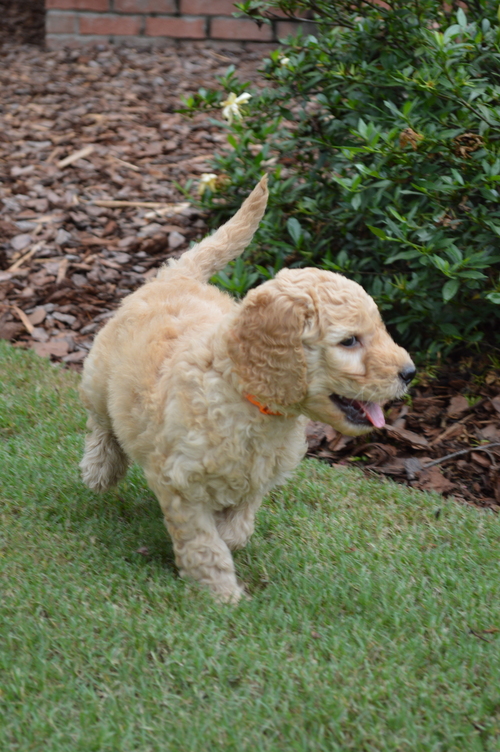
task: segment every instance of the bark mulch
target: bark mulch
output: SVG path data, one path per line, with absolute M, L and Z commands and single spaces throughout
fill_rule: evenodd
M 79 364 L 89 350 L 91 338 L 123 297 L 147 280 L 166 259 L 179 254 L 208 230 L 203 217 L 176 187 L 193 180 L 193 191 L 203 172 L 209 171 L 208 158 L 226 143 L 224 132 L 203 114 L 189 120 L 176 113 L 182 97 L 204 86 L 217 86 L 216 76 L 234 62 L 247 79 L 255 79 L 258 53 L 224 53 L 191 45 L 191 49 L 149 52 L 125 48 L 111 48 L 50 52 L 21 46 L 0 47 L 0 85 L 2 89 L 0 147 L 0 336 L 69 364 Z
M 233 62 L 242 78 L 260 84 L 256 71 L 261 53 L 210 49 L 194 44 L 175 50 L 148 51 L 123 48 L 100 48 L 46 52 L 36 48 L 4 44 L 0 49 L 0 84 L 3 93 L 0 109 L 0 337 L 79 370 L 95 334 L 124 297 L 148 279 L 168 257 L 179 254 L 206 232 L 205 220 L 177 187 L 193 180 L 193 191 L 201 173 L 210 171 L 209 156 L 227 146 L 223 130 L 201 114 L 189 121 L 176 113 L 181 97 L 202 87 L 217 87 L 216 78 Z M 500 507 L 500 375 L 491 362 L 464 361 L 441 369 L 436 379 L 421 379 L 408 400 L 396 403 L 388 410 L 388 427 L 360 440 L 344 437 L 322 423 L 309 425 L 309 453 L 333 464 L 354 464 L 418 488 L 429 489 L 498 511 Z
M 45 37 L 45 0 L 0 0 L 0 44 L 5 43 L 32 44 L 43 45 Z

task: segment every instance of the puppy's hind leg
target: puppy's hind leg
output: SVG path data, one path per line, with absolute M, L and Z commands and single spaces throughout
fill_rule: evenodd
M 255 514 L 261 503 L 261 498 L 256 498 L 235 508 L 229 508 L 215 514 L 216 527 L 219 534 L 230 550 L 234 551 L 244 547 L 253 533 L 254 529 Z
M 90 488 L 97 492 L 103 492 L 117 484 L 126 473 L 128 465 L 128 458 L 118 443 L 111 430 L 103 427 L 92 415 L 88 418 L 87 427 L 90 432 L 86 438 L 84 455 L 80 465 L 83 482 Z

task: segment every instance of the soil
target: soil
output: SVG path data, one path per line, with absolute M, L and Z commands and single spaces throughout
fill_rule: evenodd
M 179 185 L 194 192 L 203 172 L 210 172 L 210 155 L 227 147 L 223 129 L 201 113 L 190 120 L 175 112 L 184 97 L 201 87 L 218 87 L 216 77 L 234 63 L 243 79 L 261 85 L 257 70 L 261 53 L 206 48 L 194 43 L 174 49 L 151 51 L 106 47 L 46 52 L 39 47 L 8 43 L 0 46 L 0 82 L 3 94 L 0 117 L 0 337 L 79 371 L 96 333 L 125 296 L 138 287 L 169 257 L 178 255 L 207 232 L 205 217 L 187 201 Z M 486 357 L 445 364 L 433 377 L 420 375 L 407 400 L 395 403 L 387 409 L 387 427 L 359 440 L 342 436 L 327 425 L 310 423 L 308 433 L 310 454 L 333 464 L 352 464 L 418 488 L 453 496 L 463 502 L 500 511 L 500 376 L 495 359 Z

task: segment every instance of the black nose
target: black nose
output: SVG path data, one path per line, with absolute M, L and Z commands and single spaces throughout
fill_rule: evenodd
M 412 381 L 416 374 L 416 369 L 414 365 L 411 365 L 404 368 L 399 372 L 399 376 L 403 382 L 407 385 Z

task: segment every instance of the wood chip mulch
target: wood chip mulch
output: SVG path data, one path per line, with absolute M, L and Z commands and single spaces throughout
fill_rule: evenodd
M 209 156 L 226 145 L 224 131 L 202 114 L 189 121 L 173 111 L 181 105 L 180 97 L 196 91 L 201 86 L 216 88 L 216 78 L 233 62 L 242 78 L 260 84 L 256 73 L 261 53 L 206 49 L 194 44 L 175 50 L 144 51 L 119 47 L 46 52 L 34 47 L 4 44 L 0 49 L 0 84 L 3 94 L 0 111 L 0 337 L 79 370 L 96 333 L 124 297 L 139 286 L 170 256 L 179 254 L 207 232 L 204 218 L 177 188 L 192 179 L 194 190 L 202 172 L 210 172 Z M 441 369 L 437 378 L 420 381 L 408 400 L 393 404 L 388 413 L 388 427 L 361 439 L 349 439 L 322 424 L 309 424 L 309 453 L 333 464 L 353 464 L 421 489 L 434 490 L 468 503 L 500 511 L 500 373 L 486 357 L 484 362 L 466 361 Z
M 227 141 L 222 128 L 211 123 L 206 114 L 187 119 L 173 111 L 182 105 L 181 98 L 204 86 L 217 87 L 216 75 L 222 75 L 233 61 L 246 79 L 255 79 L 259 53 L 225 53 L 199 47 L 152 52 L 123 48 L 101 48 L 45 52 L 34 47 L 0 47 L 0 85 L 3 93 L 0 120 L 0 337 L 31 347 L 39 354 L 71 364 L 81 363 L 91 344 L 92 337 L 124 297 L 146 281 L 167 258 L 178 255 L 208 231 L 203 217 L 176 187 L 192 179 L 194 191 L 202 173 L 209 171 L 208 158 Z

